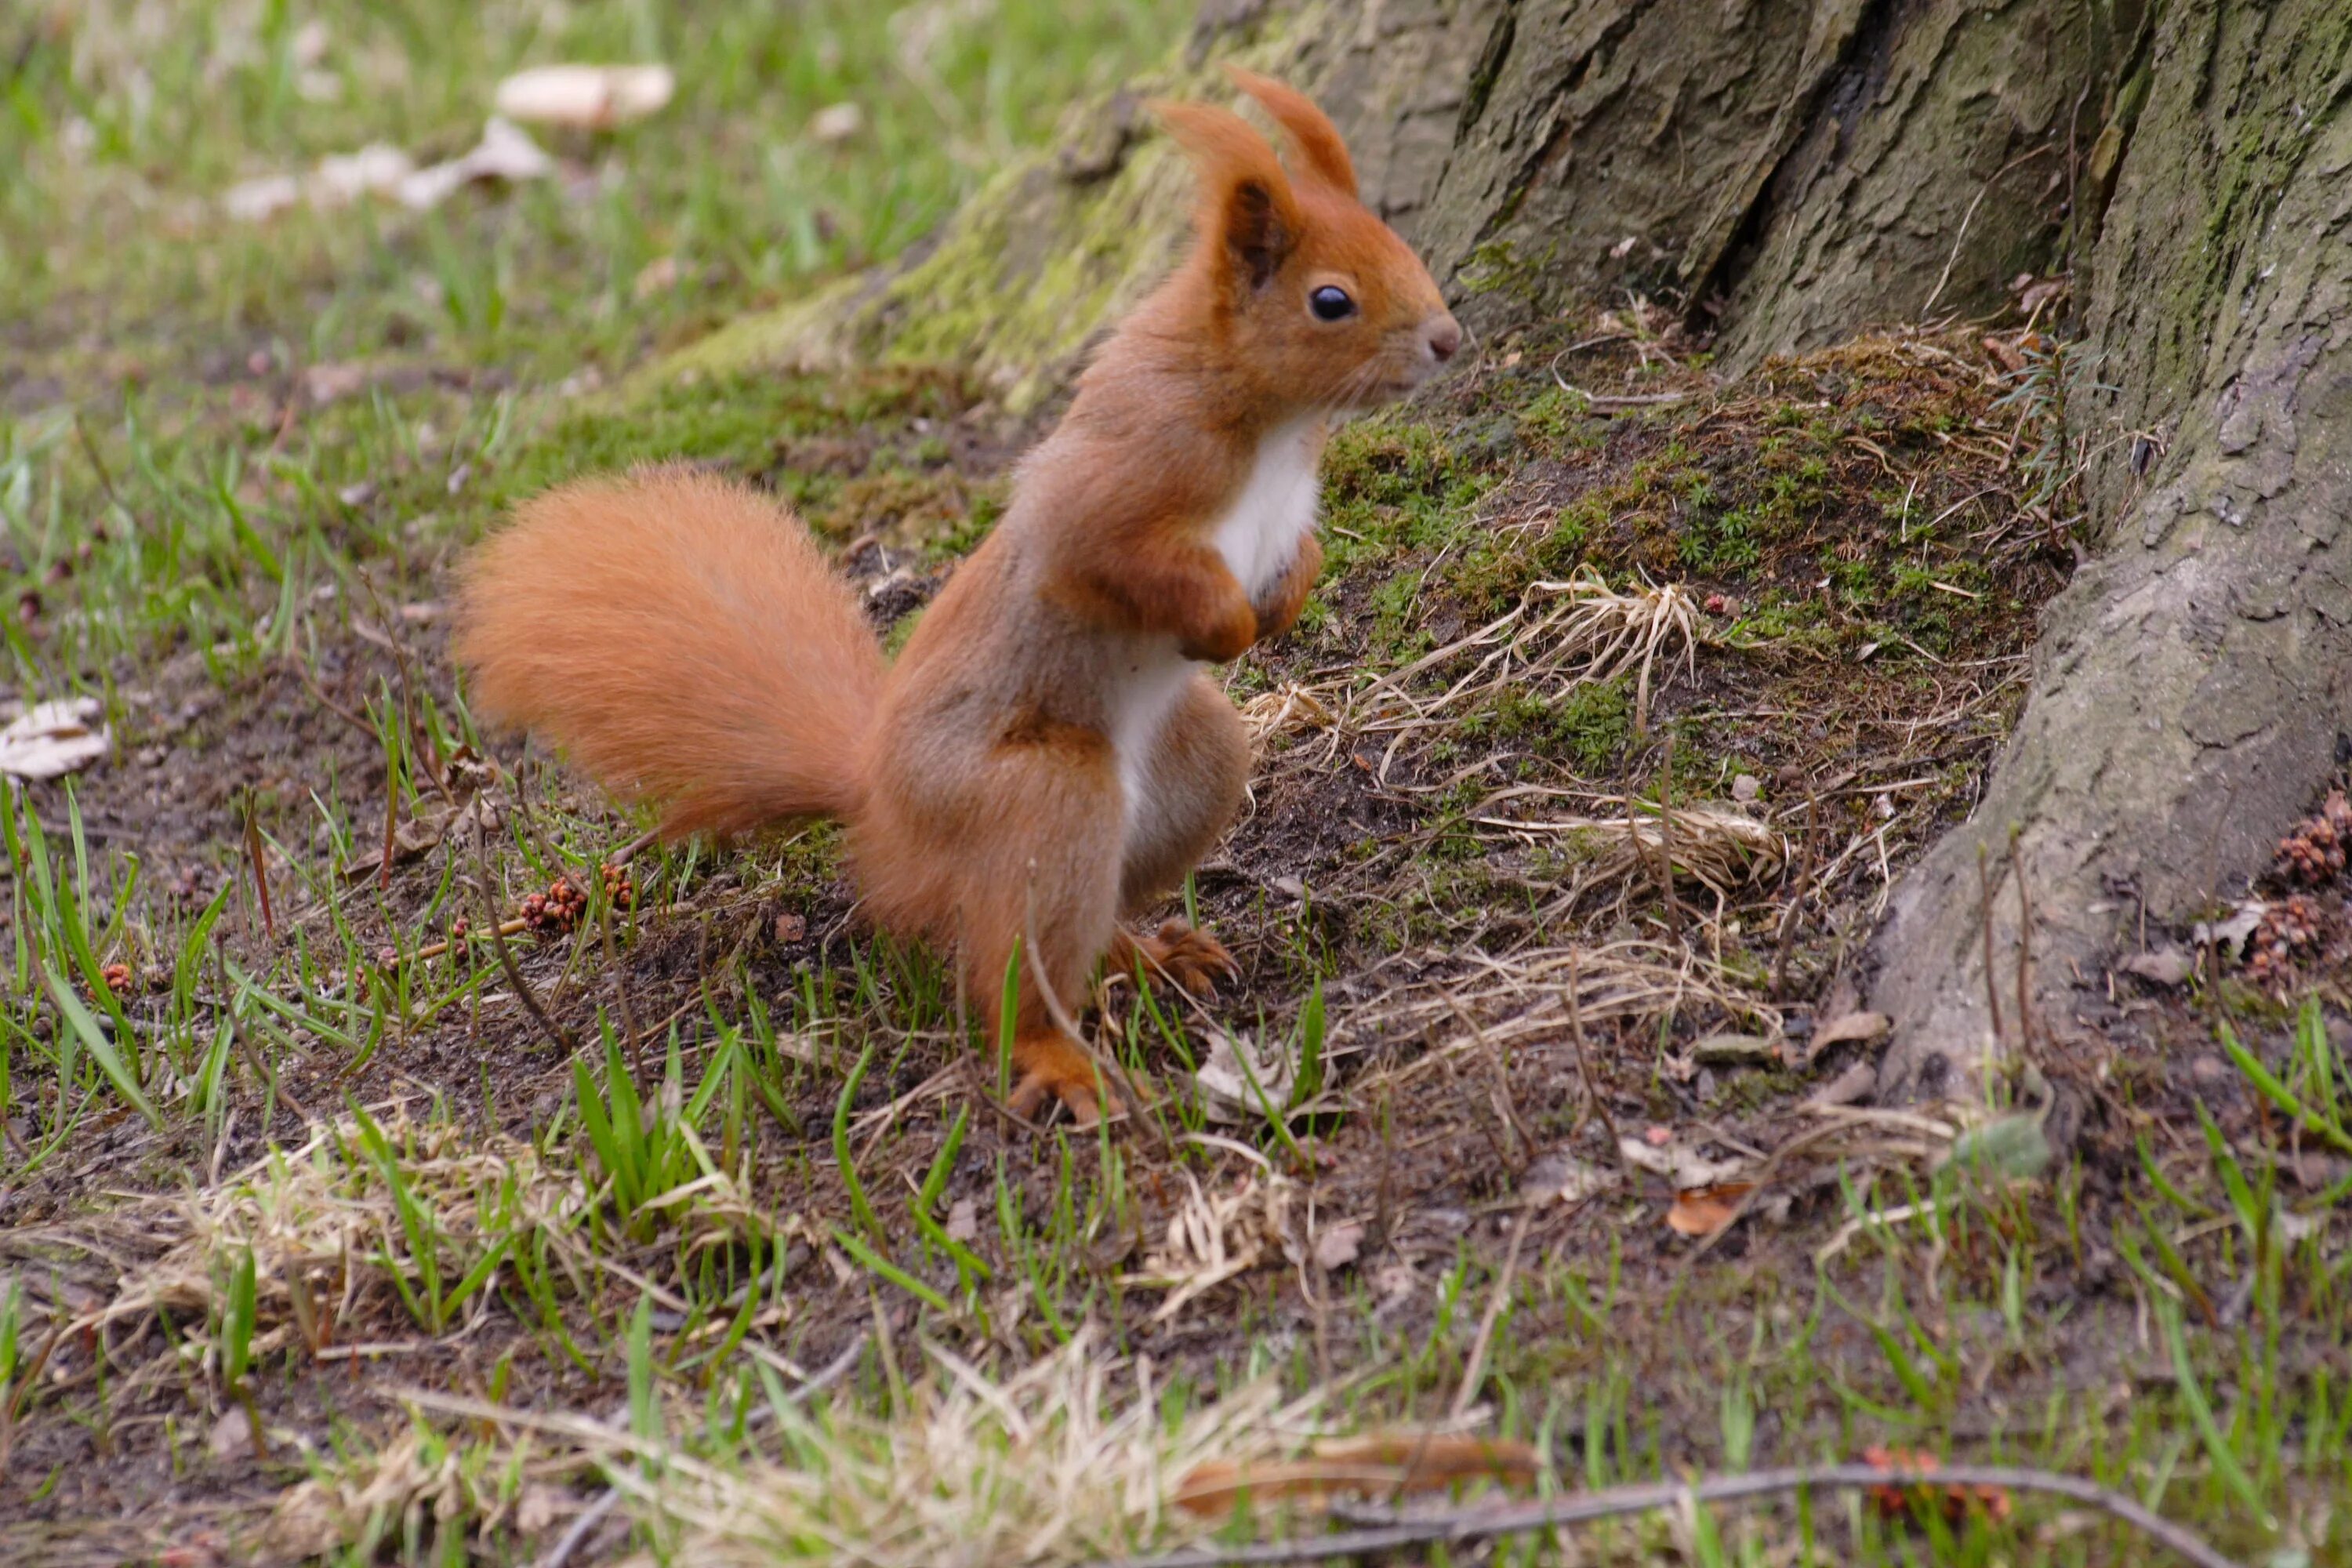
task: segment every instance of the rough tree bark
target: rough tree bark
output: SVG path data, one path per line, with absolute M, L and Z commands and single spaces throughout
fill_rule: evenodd
M 1966 1092 L 2000 1042 L 1988 1003 L 1979 862 L 2016 860 L 2033 901 L 2032 1016 L 2053 1037 L 2096 1017 L 2103 965 L 2142 916 L 2171 920 L 2243 882 L 2335 766 L 2352 667 L 2352 6 L 2332 0 L 1818 0 L 1811 6 L 1735 0 L 1211 0 L 1183 56 L 1140 92 L 1201 89 L 1213 58 L 1238 58 L 1315 89 L 1355 144 L 1368 197 L 1423 248 L 1475 326 L 1631 291 L 1680 302 L 1734 366 L 1893 321 L 1998 305 L 2013 274 L 2072 268 L 2074 320 L 2106 391 L 2072 400 L 2095 443 L 2084 567 L 2050 611 L 2024 712 L 1976 812 L 1900 883 L 1872 950 L 1875 996 L 1898 1023 L 1881 1076 L 1888 1092 Z M 1023 402 L 1048 390 L 1087 336 L 1158 272 L 1175 237 L 1178 174 L 1126 99 L 1076 117 L 1057 154 L 1006 174 L 918 258 L 715 341 L 703 363 L 961 359 Z M 2014 976 L 2019 909 L 2013 889 L 1992 910 L 1994 971 Z

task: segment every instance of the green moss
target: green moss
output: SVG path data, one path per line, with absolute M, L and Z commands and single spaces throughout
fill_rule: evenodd
M 696 372 L 657 384 L 640 396 L 593 402 L 558 419 L 549 430 L 528 445 L 520 462 L 505 471 L 499 489 L 508 496 L 522 495 L 582 473 L 621 469 L 639 463 L 679 459 L 711 463 L 742 472 L 759 471 L 772 463 L 781 442 L 792 437 L 953 416 L 961 402 L 953 385 L 937 375 L 904 373 L 826 377 L 740 374 L 715 375 Z
M 1397 412 L 1341 429 L 1331 444 L 1324 463 L 1328 558 L 1334 572 L 1344 572 L 1360 562 L 1395 559 L 1402 552 L 1436 550 L 1461 541 L 1478 503 L 1496 478 L 1462 458 L 1433 427 Z
M 1537 754 L 1564 763 L 1581 775 L 1603 773 L 1621 757 L 1632 737 L 1631 693 L 1626 678 L 1608 681 L 1578 683 L 1556 699 L 1523 688 L 1508 688 L 1461 726 L 1465 737 L 1493 737 L 1512 742 Z

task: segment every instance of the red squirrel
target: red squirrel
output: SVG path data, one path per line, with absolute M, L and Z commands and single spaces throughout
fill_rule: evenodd
M 1024 952 L 1013 1040 L 1016 1113 L 1057 1096 L 1082 1125 L 1119 1103 L 1087 1049 L 1058 1025 L 1083 1005 L 1097 963 L 1145 963 L 1194 991 L 1235 967 L 1214 937 L 1172 921 L 1146 936 L 1121 928 L 1174 890 L 1238 813 L 1251 753 L 1239 714 L 1207 668 L 1291 628 L 1318 573 L 1318 469 L 1328 419 L 1407 394 L 1457 352 L 1462 333 L 1427 270 L 1399 237 L 1360 202 L 1349 153 L 1333 125 L 1303 93 L 1237 68 L 1230 75 L 1287 133 L 1291 166 L 1238 114 L 1197 103 L 1154 106 L 1199 173 L 1195 237 L 1186 258 L 1094 353 L 1059 426 L 1018 465 L 1007 511 L 922 615 L 902 652 L 887 660 L 851 590 L 788 510 L 745 488 L 677 467 L 578 481 L 533 498 L 467 564 L 455 649 L 483 716 L 540 731 L 621 798 L 659 805 L 664 835 L 734 834 L 795 819 L 840 819 L 866 915 L 890 931 L 954 948 L 965 996 L 982 1001 L 996 1027 L 1009 964 Z

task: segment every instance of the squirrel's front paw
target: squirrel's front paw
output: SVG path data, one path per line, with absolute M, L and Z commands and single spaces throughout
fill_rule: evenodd
M 1181 641 L 1179 649 L 1187 659 L 1221 663 L 1238 658 L 1253 645 L 1258 637 L 1258 616 L 1246 600 L 1236 595 L 1211 623 L 1199 627 Z
M 1013 1058 L 1023 1075 L 1010 1094 L 1009 1108 L 1024 1119 L 1032 1116 L 1049 1093 L 1067 1107 L 1077 1127 L 1093 1127 L 1107 1110 L 1115 1116 L 1122 1108 L 1117 1094 L 1101 1076 L 1092 1057 L 1070 1039 L 1055 1032 L 1015 1039 Z

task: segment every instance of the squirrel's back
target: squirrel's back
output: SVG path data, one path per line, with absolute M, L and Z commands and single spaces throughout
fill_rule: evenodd
M 455 650 L 471 675 L 470 701 L 487 718 L 539 731 L 617 795 L 661 805 L 665 833 L 735 833 L 796 817 L 852 815 L 862 800 L 862 744 L 880 699 L 887 666 L 849 585 L 832 571 L 801 522 L 784 507 L 743 487 L 680 466 L 569 484 L 524 502 L 512 523 L 477 552 L 467 572 Z

